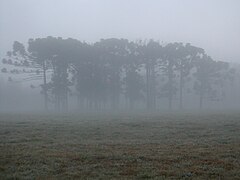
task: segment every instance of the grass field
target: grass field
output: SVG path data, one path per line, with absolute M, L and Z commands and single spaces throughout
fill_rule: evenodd
M 97 114 L 93 115 L 81 114 L 56 115 L 24 114 L 0 114 L 0 179 L 166 179 L 240 179 L 240 113 L 209 113 L 201 114 L 181 113 L 183 114 L 127 115 L 111 115 Z

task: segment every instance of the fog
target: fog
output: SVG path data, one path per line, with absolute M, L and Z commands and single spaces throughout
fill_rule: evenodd
M 240 179 L 240 43 L 240 0 L 0 0 L 0 179 Z
M 240 2 L 237 0 L 210 0 L 195 1 L 189 0 L 152 0 L 148 1 L 144 0 L 123 0 L 119 1 L 105 0 L 100 1 L 96 0 L 71 0 L 66 2 L 65 0 L 40 0 L 23 0 L 19 1 L 11 0 L 1 0 L 0 5 L 0 36 L 1 56 L 3 56 L 7 50 L 11 48 L 13 41 L 17 40 L 25 43 L 30 38 L 53 36 L 66 38 L 70 37 L 75 38 L 89 42 L 94 42 L 102 38 L 126 38 L 131 40 L 152 38 L 164 42 L 181 42 L 190 43 L 203 48 L 213 57 L 216 59 L 234 62 L 239 62 L 240 57 L 239 50 L 240 42 L 239 38 L 240 26 L 240 14 L 239 10 Z
M 68 1 L 60 0 L 24 0 L 20 1 L 8 0 L 0 0 L 0 58 L 6 60 L 1 65 L 0 106 L 2 111 L 47 111 L 114 111 L 137 111 L 148 110 L 159 111 L 211 109 L 240 109 L 239 71 L 240 55 L 239 49 L 240 45 L 240 2 L 236 0 L 227 1 L 223 0 L 200 1 L 184 0 L 152 0 L 148 1 L 140 0 L 122 1 L 72 0 Z M 66 84 L 62 86 L 55 85 L 62 82 Z M 183 62 L 190 68 L 183 68 Z M 50 50 L 44 52 L 41 48 Z M 115 61 L 120 62 L 116 66 Z M 205 67 L 211 67 L 207 71 Z M 202 74 L 207 74 L 203 78 Z M 10 55 L 5 54 L 9 51 Z

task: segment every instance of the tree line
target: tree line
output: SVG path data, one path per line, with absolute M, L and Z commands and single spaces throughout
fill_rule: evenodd
M 157 41 L 149 40 L 130 41 L 126 39 L 103 39 L 94 43 L 88 43 L 70 38 L 66 39 L 53 37 L 49 37 L 43 38 L 29 39 L 27 46 L 17 41 L 14 42 L 11 50 L 7 52 L 6 57 L 2 59 L 2 63 L 7 65 L 0 70 L 4 73 L 16 74 L 22 77 L 25 74 L 29 74 L 28 78 L 23 79 L 23 81 L 31 81 L 37 79 L 41 82 L 41 93 L 43 96 L 45 110 L 49 110 L 50 105 L 54 105 L 54 109 L 58 111 L 67 111 L 69 106 L 69 97 L 74 97 L 79 109 L 96 110 L 102 110 L 109 109 L 116 110 L 122 107 L 129 109 L 134 109 L 140 106 L 149 110 L 158 110 L 162 99 L 166 99 L 169 111 L 175 106 L 182 110 L 185 106 L 185 100 L 191 94 L 199 98 L 196 102 L 201 109 L 207 101 L 224 101 L 225 92 L 224 88 L 226 84 L 231 83 L 234 79 L 234 69 L 226 62 L 213 60 L 202 48 L 196 47 L 188 43 L 174 43 L 162 44 Z M 14 69 L 9 70 L 9 65 L 13 66 Z M 12 81 L 11 76 L 8 81 Z

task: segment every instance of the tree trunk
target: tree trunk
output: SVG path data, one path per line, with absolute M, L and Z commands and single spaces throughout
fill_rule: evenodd
M 146 78 L 147 94 L 146 92 L 147 100 L 147 109 L 150 110 L 154 110 L 156 107 L 156 97 L 155 76 L 154 65 L 154 61 L 152 60 L 148 60 L 146 64 Z
M 201 82 L 200 93 L 199 99 L 200 97 L 199 101 L 200 99 L 199 104 L 199 108 L 202 109 L 203 102 L 203 98 L 204 94 L 203 84 Z
M 150 72 L 149 63 L 147 60 L 146 67 L 146 84 L 147 88 L 146 89 L 147 93 L 146 91 L 147 108 L 149 111 L 150 107 Z
M 152 59 L 151 64 L 151 69 L 150 67 L 151 71 L 151 107 L 154 111 L 156 108 L 156 90 L 155 73 L 154 62 Z
M 44 100 L 44 105 L 45 111 L 48 111 L 48 98 L 47 89 L 47 85 L 46 70 L 47 70 L 46 65 L 46 61 L 43 61 L 43 86 Z
M 200 101 L 199 108 L 202 109 L 203 100 L 203 96 L 201 94 L 200 97 Z
M 183 105 L 183 82 L 184 84 L 183 79 L 183 74 L 182 63 L 180 66 L 180 85 L 179 89 L 180 93 L 179 102 L 179 109 L 182 109 Z
M 130 97 L 129 100 L 129 109 L 132 110 L 134 109 L 134 104 L 135 104 L 133 99 Z
M 169 85 L 168 89 L 169 87 L 169 98 L 168 96 L 169 100 L 169 110 L 173 109 L 172 108 L 172 103 L 173 89 L 172 85 L 173 81 L 172 83 L 173 79 L 172 75 L 173 76 L 172 72 L 172 68 L 171 64 L 169 64 L 168 71 Z

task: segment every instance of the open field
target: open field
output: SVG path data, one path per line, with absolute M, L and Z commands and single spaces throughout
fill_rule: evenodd
M 88 115 L 84 114 L 80 115 L 72 114 L 65 115 L 15 114 L 4 114 L 0 115 L 0 179 L 119 179 L 163 179 L 167 178 L 176 179 L 240 179 L 240 113 L 218 113 L 196 114 L 187 113 L 181 114 L 139 115 L 111 115 L 105 116 L 104 114 Z

